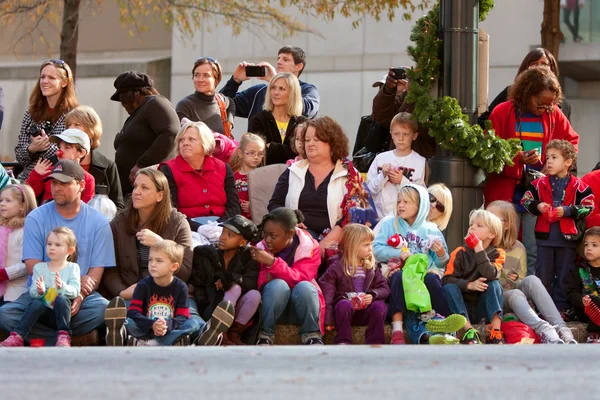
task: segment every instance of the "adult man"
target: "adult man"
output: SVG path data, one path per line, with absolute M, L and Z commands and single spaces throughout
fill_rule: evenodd
M 255 65 L 244 61 L 238 65 L 233 74 L 221 91 L 224 95 L 234 99 L 236 110 L 236 116 L 249 119 L 255 114 L 262 110 L 266 94 L 267 84 L 258 84 L 238 93 L 239 88 L 243 82 L 250 79 L 246 74 L 245 67 Z M 296 46 L 284 46 L 279 50 L 277 59 L 276 68 L 267 62 L 262 62 L 257 65 L 266 67 L 266 76 L 257 78 L 259 79 L 268 82 L 278 73 L 283 72 L 290 72 L 295 74 L 299 78 L 306 65 L 306 55 L 302 49 Z M 302 81 L 300 81 L 301 92 L 303 101 L 303 110 L 302 114 L 308 118 L 314 118 L 318 113 L 320 102 L 320 97 L 315 86 Z
M 23 259 L 30 276 L 36 263 L 50 261 L 46 254 L 46 236 L 53 228 L 64 226 L 73 230 L 77 238 L 77 260 L 81 273 L 81 294 L 71 302 L 71 328 L 74 336 L 87 334 L 102 325 L 104 320 L 104 312 L 108 301 L 95 291 L 105 268 L 115 266 L 114 246 L 112 232 L 107 220 L 101 213 L 82 202 L 81 197 L 85 184 L 83 168 L 73 160 L 61 160 L 54 166 L 51 173 L 46 179 L 52 179 L 51 189 L 54 200 L 32 211 L 25 220 L 24 230 Z M 0 329 L 11 332 L 18 323 L 31 299 L 27 291 L 15 301 L 0 307 Z M 31 336 L 54 340 L 57 332 L 38 322 L 31 331 Z

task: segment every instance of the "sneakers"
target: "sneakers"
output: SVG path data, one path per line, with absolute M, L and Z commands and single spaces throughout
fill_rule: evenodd
M 126 338 L 126 332 L 124 324 L 127 314 L 127 310 L 125 300 L 121 297 L 114 297 L 109 303 L 105 311 L 105 324 L 107 329 L 106 334 L 106 346 L 123 346 Z
M 396 332 L 392 332 L 391 340 L 390 344 L 395 344 L 393 345 L 402 344 L 406 344 L 403 331 L 394 331 Z
M 566 344 L 578 344 L 578 343 L 575 339 L 571 330 L 571 329 L 566 326 L 561 326 L 556 329 L 561 340 Z
M 453 336 L 449 334 L 433 334 L 429 339 L 429 344 L 432 345 L 450 345 L 459 344 L 460 340 L 454 336 Z
M 303 344 L 308 345 L 324 345 L 324 343 L 321 338 L 319 338 L 313 337 L 315 338 L 310 338 Z
M 486 343 L 489 344 L 505 344 L 502 331 L 498 329 L 493 329 L 490 324 L 486 329 L 488 333 L 488 338 L 487 336 Z
M 71 347 L 71 338 L 67 331 L 59 331 L 58 334 L 56 342 L 55 347 Z
M 465 317 L 459 314 L 453 314 L 444 319 L 444 318 L 440 316 L 435 319 L 430 319 L 426 324 L 426 328 L 429 332 L 436 333 L 453 333 L 463 328 L 467 321 Z
M 11 332 L 8 338 L 1 342 L 0 343 L 0 347 L 23 347 L 24 345 L 24 339 L 19 335 L 15 332 Z
M 211 318 L 203 328 L 200 334 L 194 343 L 195 345 L 210 346 L 218 345 L 222 339 L 222 334 L 228 330 L 233 323 L 235 311 L 234 306 L 230 301 L 222 301 L 215 309 L 212 314 Z
M 587 337 L 586 343 L 591 344 L 596 344 L 600 343 L 600 333 L 589 333 Z M 11 334 L 12 336 L 12 333 Z
M 461 344 L 474 345 L 481 344 L 481 342 L 478 331 L 474 328 L 470 328 L 470 329 L 466 331 L 462 338 L 460 342 Z
M 259 346 L 271 346 L 273 345 L 273 341 L 271 339 L 262 337 L 258 339 L 257 344 Z
M 543 344 L 565 344 L 565 342 L 560 338 L 556 332 L 555 330 L 553 335 L 548 332 L 542 332 L 538 335 L 540 339 L 540 343 Z
M 574 307 L 570 307 L 572 308 L 564 309 L 560 310 L 560 314 L 564 322 L 571 322 L 578 321 L 579 319 L 576 312 Z

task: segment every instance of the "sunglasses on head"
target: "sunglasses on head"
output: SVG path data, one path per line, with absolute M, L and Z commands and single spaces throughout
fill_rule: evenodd
M 196 62 L 198 62 L 204 60 L 206 60 L 214 64 L 218 64 L 218 62 L 215 58 L 211 57 L 201 57 L 196 60 Z
M 433 204 L 435 203 L 435 207 L 440 213 L 444 213 L 445 209 L 445 206 L 440 202 L 438 200 L 433 194 L 429 194 L 430 203 Z
M 53 64 L 63 69 L 66 73 L 66 74 L 68 78 L 69 73 L 65 66 L 66 64 L 64 60 L 52 58 L 45 61 L 45 63 L 51 62 Z

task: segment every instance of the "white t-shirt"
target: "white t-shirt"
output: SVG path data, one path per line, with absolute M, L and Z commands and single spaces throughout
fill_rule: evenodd
M 380 218 L 393 215 L 396 207 L 398 190 L 403 185 L 409 183 L 413 183 L 425 186 L 425 181 L 426 159 L 413 150 L 408 156 L 399 157 L 394 154 L 394 149 L 377 155 L 371 165 L 367 175 L 367 184 L 373 196 L 377 212 Z M 394 184 L 389 181 L 388 177 L 383 177 L 382 169 L 385 164 L 390 164 L 391 167 L 402 172 L 404 176 L 400 184 Z

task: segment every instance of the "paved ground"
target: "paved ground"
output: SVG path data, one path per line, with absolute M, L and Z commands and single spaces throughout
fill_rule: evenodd
M 167 400 L 186 399 L 354 399 L 363 398 L 404 400 L 409 399 L 568 399 L 597 397 L 599 346 L 590 345 L 568 346 L 437 346 L 365 346 L 206 348 L 146 348 L 0 349 L 0 398 L 4 400 L 21 399 L 163 399 Z

